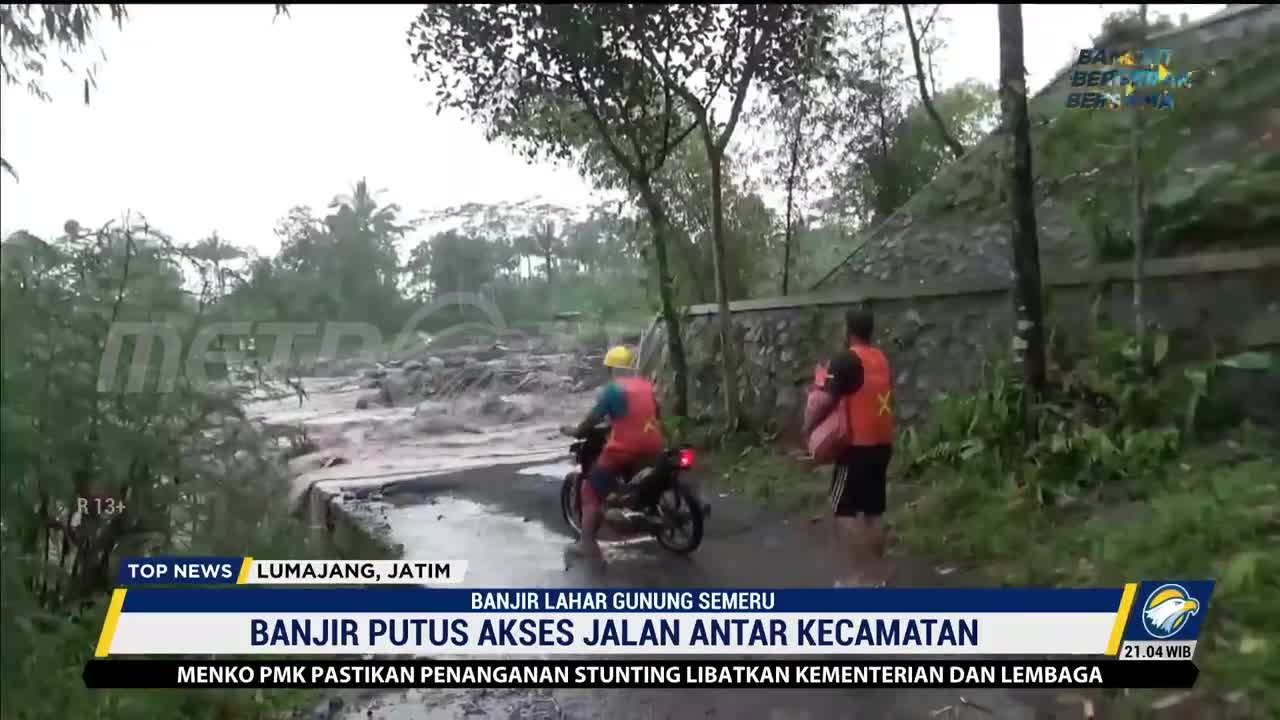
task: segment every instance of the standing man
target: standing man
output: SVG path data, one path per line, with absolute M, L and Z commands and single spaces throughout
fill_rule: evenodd
M 892 409 L 892 376 L 889 363 L 883 352 L 871 344 L 873 317 L 868 311 L 850 310 L 846 316 L 847 350 L 837 353 L 830 363 L 826 388 L 836 399 L 844 398 L 851 443 L 835 462 L 830 502 L 834 513 L 837 557 L 845 556 L 847 564 L 843 577 L 837 572 L 836 586 L 882 586 L 886 580 L 884 560 L 886 542 L 882 519 L 886 507 L 887 471 L 892 452 L 894 421 Z
M 566 561 L 572 556 L 581 556 L 602 565 L 603 559 L 596 537 L 604 517 L 604 502 L 617 487 L 620 475 L 631 472 L 640 465 L 651 462 L 663 452 L 665 441 L 660 424 L 660 415 L 653 384 L 645 377 L 635 374 L 633 353 L 624 346 L 616 346 L 607 352 L 603 363 L 609 370 L 610 380 L 602 389 L 594 407 L 579 425 L 561 427 L 562 433 L 575 437 L 584 437 L 591 428 L 607 419 L 610 423 L 610 436 L 581 490 L 581 532 L 579 541 L 566 549 Z

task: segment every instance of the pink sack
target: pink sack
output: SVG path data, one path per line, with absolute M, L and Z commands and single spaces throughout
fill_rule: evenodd
M 833 463 L 841 451 L 851 443 L 844 400 L 833 398 L 823 387 L 826 376 L 826 368 L 820 366 L 815 372 L 815 383 L 809 390 L 806 405 L 804 427 L 806 431 L 807 448 L 815 461 L 820 464 L 828 464 Z

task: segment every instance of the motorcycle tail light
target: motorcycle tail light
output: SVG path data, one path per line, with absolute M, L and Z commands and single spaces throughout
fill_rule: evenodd
M 678 467 L 682 469 L 687 469 L 692 467 L 694 463 L 694 450 L 687 448 L 679 450 L 678 459 Z

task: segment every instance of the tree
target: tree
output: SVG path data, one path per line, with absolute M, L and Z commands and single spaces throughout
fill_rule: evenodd
M 1143 112 L 1143 103 L 1135 103 L 1132 112 L 1131 151 L 1132 175 L 1132 226 L 1131 231 L 1133 243 L 1132 287 L 1132 305 L 1139 366 L 1146 372 L 1150 367 L 1147 343 L 1146 323 L 1143 305 L 1143 287 L 1147 208 L 1146 208 L 1142 142 L 1144 121 Z M 1138 15 L 1139 29 L 1137 48 L 1142 48 L 1147 36 L 1147 4 L 1141 4 Z
M 644 45 L 645 56 L 654 72 L 662 79 L 666 89 L 684 99 L 697 124 L 710 169 L 711 241 L 718 315 L 726 425 L 735 430 L 740 418 L 736 354 L 729 303 L 725 245 L 723 182 L 723 160 L 752 83 L 759 75 L 772 82 L 799 74 L 798 65 L 810 31 L 819 35 L 826 16 L 819 12 L 805 12 L 807 6 L 786 4 L 670 4 L 657 7 L 642 26 L 653 39 Z M 729 106 L 724 125 L 717 123 L 714 112 L 718 102 Z M 676 52 L 685 56 L 682 63 L 671 63 L 669 59 Z
M 1014 362 L 1021 368 L 1030 397 L 1039 397 L 1046 384 L 1045 355 L 1039 255 L 1035 211 L 1028 110 L 1023 52 L 1023 31 L 1020 4 L 999 4 L 998 9 L 1000 56 L 1000 98 L 1008 161 L 1007 190 L 1009 202 L 1011 241 L 1013 254 L 1015 317 L 1016 324 L 1013 345 Z
M 564 253 L 564 244 L 558 233 L 554 222 L 550 220 L 542 220 L 536 224 L 531 235 L 535 246 L 544 264 L 544 272 L 549 286 L 553 283 L 557 258 L 561 257 Z
M 121 27 L 128 14 L 123 4 L 100 5 L 96 4 L 5 4 L 0 9 L 0 75 L 6 85 L 24 84 L 29 93 L 46 102 L 52 99 L 43 88 L 42 82 L 50 49 L 59 54 L 74 55 L 81 53 L 91 38 L 94 25 L 101 17 L 105 8 L 113 22 Z M 90 86 L 96 86 L 94 67 L 86 70 L 83 86 L 85 104 L 89 102 Z M 16 180 L 18 176 L 10 163 L 0 157 L 0 167 Z M 33 16 L 32 11 L 37 8 L 41 11 L 38 17 Z M 70 66 L 63 58 L 62 65 L 70 70 Z
M 603 247 L 601 240 L 607 229 L 608 219 L 600 214 L 600 208 L 595 208 L 586 220 L 572 225 L 567 229 L 566 256 L 578 271 L 594 272 L 600 265 Z
M 712 303 L 717 301 L 712 235 L 714 229 L 711 196 L 706 190 L 710 183 L 710 161 L 699 143 L 686 143 L 677 150 L 659 175 L 657 186 L 670 212 L 673 229 L 672 254 L 678 261 L 673 272 L 677 296 L 682 303 Z M 723 227 L 727 240 L 724 249 L 727 297 L 731 300 L 747 298 L 760 287 L 760 279 L 771 272 L 774 233 L 773 217 L 738 169 L 739 165 L 726 159 L 722 171 L 722 204 L 725 214 Z
M 379 205 L 376 195 L 362 179 L 347 195 L 336 197 L 330 204 L 331 212 L 321 219 L 306 207 L 294 208 L 278 225 L 277 234 L 281 239 L 281 249 L 275 261 L 290 283 L 287 302 L 290 316 L 299 319 L 317 317 L 368 320 L 394 324 L 403 309 L 399 285 L 402 271 L 396 244 L 417 224 L 399 220 L 400 207 L 394 204 Z
M 560 222 L 564 225 L 573 213 L 567 208 L 547 203 L 534 203 L 531 199 L 517 202 L 502 202 L 494 204 L 471 202 L 428 213 L 424 221 L 434 224 L 441 224 L 494 245 L 495 259 L 502 271 L 514 275 L 521 276 L 521 262 L 525 264 L 524 279 L 533 278 L 532 258 L 546 259 L 546 255 L 536 236 L 540 225 L 548 223 Z M 553 241 L 550 246 L 554 255 L 560 255 L 561 245 Z
M 839 37 L 854 38 L 836 49 L 830 98 L 832 126 L 843 162 L 833 166 L 830 173 L 832 190 L 828 211 L 855 226 L 866 225 L 886 217 L 908 199 L 909 194 L 894 170 L 891 155 L 894 133 L 904 117 L 906 109 L 902 54 L 892 40 L 897 34 L 900 22 L 891 5 L 876 4 L 868 6 L 846 6 L 840 17 Z
M 200 241 L 188 251 L 189 255 L 198 260 L 202 260 L 210 264 L 214 272 L 218 298 L 224 297 L 227 293 L 226 288 L 228 279 L 236 274 L 231 268 L 227 268 L 223 265 L 229 261 L 245 259 L 248 254 L 243 250 L 222 240 L 215 231 L 211 236 Z
M 810 211 L 809 194 L 822 180 L 828 169 L 830 148 L 835 140 L 835 118 L 837 110 L 831 101 L 834 95 L 832 85 L 839 81 L 837 62 L 828 45 L 815 36 L 804 49 L 796 73 L 765 96 L 766 109 L 760 113 L 759 131 L 773 141 L 766 144 L 759 161 L 767 164 L 769 177 L 780 183 L 785 195 L 785 211 L 783 225 L 783 256 L 780 274 L 781 295 L 789 294 L 797 236 L 806 224 L 806 216 Z
M 429 286 L 433 295 L 462 292 L 476 292 L 494 280 L 495 274 L 494 250 L 491 243 L 456 230 L 450 230 L 435 235 L 413 249 L 409 266 L 415 280 L 421 286 Z
M 885 207 L 897 207 L 928 185 L 943 169 L 955 161 L 953 153 L 939 135 L 931 115 L 918 100 L 908 108 L 892 130 L 888 155 L 879 163 L 879 172 L 874 181 L 878 184 L 876 190 L 886 201 Z M 999 109 L 996 90 L 973 79 L 948 88 L 932 98 L 935 111 L 952 130 L 961 143 L 975 142 L 995 126 Z
M 331 240 L 330 245 L 336 272 L 331 277 L 335 280 L 343 306 L 352 317 L 371 317 L 389 320 L 395 316 L 400 300 L 397 286 L 400 272 L 397 244 L 413 225 L 399 222 L 400 206 L 395 204 L 379 205 L 375 193 L 370 191 L 367 182 L 363 179 L 357 182 L 349 194 L 337 197 L 328 205 L 333 212 L 324 219 Z
M 909 38 L 921 102 L 932 120 L 940 136 L 951 150 L 957 160 L 962 158 L 965 152 L 964 146 L 948 131 L 946 125 L 933 104 L 926 79 L 926 71 L 921 53 L 921 43 L 913 21 L 909 4 L 901 4 L 904 17 L 906 30 Z
M 647 11 L 640 7 L 583 3 L 555 5 L 496 4 L 488 5 L 433 5 L 425 8 L 411 26 L 408 41 L 425 80 L 435 85 L 437 106 L 459 109 L 481 123 L 490 138 L 502 137 L 534 156 L 579 157 L 595 141 L 601 145 L 609 160 L 641 198 L 649 216 L 670 359 L 674 376 L 675 415 L 687 414 L 687 375 L 679 317 L 673 303 L 666 245 L 669 230 L 665 210 L 653 187 L 653 178 L 675 148 L 695 127 L 682 124 L 674 97 L 645 70 L 643 58 L 650 39 L 637 22 Z

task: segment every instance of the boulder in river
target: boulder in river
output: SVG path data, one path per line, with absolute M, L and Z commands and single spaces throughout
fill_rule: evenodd
M 479 412 L 481 416 L 507 423 L 516 423 L 525 421 L 532 418 L 535 414 L 532 408 L 496 395 L 491 395 L 480 405 Z
M 413 417 L 425 417 L 443 415 L 449 411 L 449 406 L 444 403 L 433 401 L 425 401 L 418 404 L 413 411 Z
M 356 399 L 356 410 L 363 410 L 383 403 L 383 395 L 382 391 L 376 391 L 363 394 Z
M 533 370 L 527 374 L 516 384 L 514 391 L 518 393 L 530 393 L 562 390 L 572 384 L 572 379 L 564 377 L 548 370 Z
M 412 393 L 414 385 L 405 373 L 397 371 L 386 375 L 381 381 L 382 401 L 389 406 L 393 406 L 403 403 Z
M 480 361 L 488 361 L 498 359 L 507 355 L 508 349 L 500 344 L 496 344 L 488 348 L 480 350 L 474 354 L 474 358 Z
M 433 415 L 429 416 L 414 417 L 413 426 L 417 432 L 425 434 L 441 434 L 462 432 L 478 434 L 483 434 L 483 430 L 455 418 L 443 415 Z

